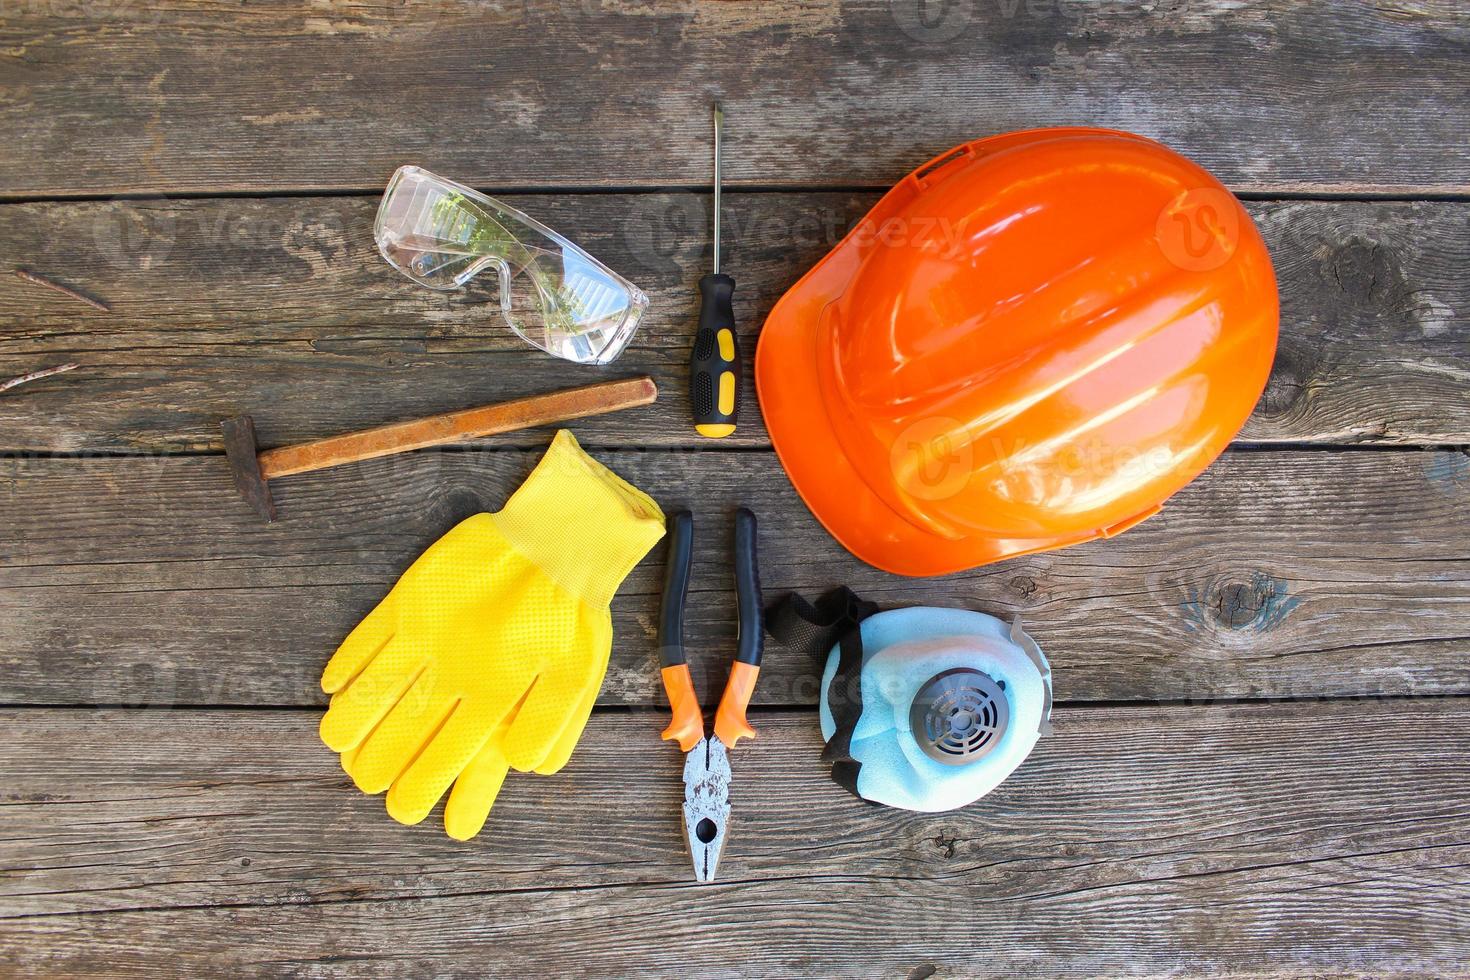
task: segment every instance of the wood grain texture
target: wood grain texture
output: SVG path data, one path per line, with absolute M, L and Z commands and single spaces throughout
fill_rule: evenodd
M 543 1 L 302 7 L 279 0 L 228 10 L 199 2 L 95 4 L 37 0 L 7 12 L 0 69 L 0 129 L 12 137 L 0 171 L 5 194 L 34 196 L 376 187 L 401 163 L 412 160 L 476 185 L 507 187 L 691 186 L 710 177 L 708 103 L 718 95 L 726 107 L 731 184 L 881 186 L 959 142 L 990 133 L 1057 124 L 1090 124 L 1138 131 L 1190 154 L 1238 190 L 1412 192 L 1470 190 L 1470 162 L 1457 149 L 1470 136 L 1469 69 L 1463 53 L 1470 30 L 1459 4 L 1436 1 L 1386 8 L 1371 3 L 1209 2 L 1142 7 L 1049 0 L 928 4 L 917 0 L 640 4 Z
M 1470 260 L 1470 18 L 1461 4 L 1204 0 L 1139 6 L 1066 0 L 805 0 L 802 4 L 553 0 L 347 3 L 23 0 L 0 13 L 0 253 L 107 302 L 111 313 L 0 275 L 0 379 L 75 360 L 83 367 L 0 395 L 0 975 L 934 976 L 1470 976 L 1470 550 L 1463 528 L 1470 497 Z M 922 582 L 880 574 L 845 554 L 803 508 L 774 458 L 752 389 L 737 436 L 715 451 L 692 435 L 685 389 L 698 277 L 708 270 L 711 99 L 727 108 L 725 255 L 747 352 L 772 304 L 900 175 L 961 140 L 1036 125 L 1093 124 L 1139 131 L 1188 154 L 1244 195 L 1276 263 L 1284 309 L 1270 385 L 1234 449 L 1151 520 L 1116 539 Z M 1056 669 L 1057 731 L 999 791 L 959 813 L 920 816 L 861 804 L 833 785 L 818 758 L 815 666 L 772 645 L 751 716 L 760 736 L 734 753 L 736 821 L 717 885 L 694 887 L 680 843 L 680 759 L 656 734 L 666 719 L 653 640 L 663 549 L 636 568 L 613 608 L 617 639 L 599 710 L 565 774 L 511 777 L 482 840 L 457 845 L 431 820 L 403 829 L 352 788 L 316 737 L 321 664 L 417 554 L 465 515 L 498 507 L 533 465 L 550 429 L 275 481 L 281 523 L 261 526 L 233 490 L 217 423 L 253 413 L 264 448 L 644 372 L 660 383 L 659 404 L 575 426 L 598 456 L 661 500 L 698 513 L 688 638 L 697 690 L 714 700 L 735 642 L 729 516 L 738 504 L 757 510 L 767 595 L 847 584 L 887 605 L 940 603 L 1023 617 Z M 484 289 L 448 296 L 421 290 L 388 270 L 371 245 L 376 196 L 394 167 L 411 161 L 505 196 L 644 286 L 654 303 L 633 348 L 610 370 L 582 371 L 526 349 L 499 322 Z
M 447 295 L 420 288 L 387 267 L 371 244 L 375 198 L 229 199 L 0 205 L 0 247 L 37 267 L 77 277 L 114 304 L 108 316 L 12 277 L 0 277 L 0 377 L 74 359 L 84 368 L 0 399 L 0 451 L 107 452 L 221 451 L 219 420 L 252 413 L 266 448 L 607 378 L 649 373 L 660 385 L 659 405 L 578 426 L 599 445 L 709 447 L 692 432 L 687 395 L 688 360 L 697 309 L 696 280 L 708 270 L 708 194 L 516 196 L 514 203 L 574 237 L 651 293 L 652 306 L 629 352 L 607 370 L 579 368 L 529 349 L 503 325 L 488 289 Z M 1470 280 L 1470 205 L 1453 202 L 1291 202 L 1248 205 L 1272 249 L 1283 303 L 1282 337 L 1271 382 L 1241 438 L 1261 442 L 1470 443 Z M 730 194 L 726 200 L 726 264 L 737 275 L 736 314 L 747 352 L 775 301 L 865 213 L 875 194 Z M 748 371 L 741 424 L 730 444 L 769 445 Z M 535 445 L 539 434 L 500 437 L 495 444 Z
M 718 883 L 695 887 L 681 846 L 679 753 L 657 739 L 653 713 L 597 715 L 567 770 L 554 777 L 512 776 L 481 839 L 461 845 L 444 837 L 437 813 L 415 829 L 393 825 L 377 800 L 356 793 L 315 737 L 316 712 L 130 712 L 14 711 L 0 714 L 0 763 L 7 827 L 0 844 L 0 936 L 11 975 L 410 974 L 772 976 L 1200 975 L 1463 975 L 1470 952 L 1470 702 L 1436 700 L 1060 710 L 1055 732 L 997 792 L 958 812 L 923 816 L 860 803 L 824 776 L 814 717 L 766 712 L 733 760 L 735 819 Z
M 1422 451 L 1243 451 L 1228 453 L 1156 517 L 1114 539 L 1004 562 L 945 578 L 903 580 L 863 565 L 840 548 L 805 510 L 770 452 L 597 452 L 603 460 L 666 507 L 691 506 L 697 516 L 688 630 L 697 690 L 714 700 L 733 651 L 735 605 L 730 576 L 731 514 L 743 503 L 760 517 L 761 573 L 770 598 L 795 590 L 811 595 L 843 582 L 883 604 L 959 605 L 1024 618 L 1053 662 L 1061 701 L 1463 693 L 1469 691 L 1470 550 L 1462 526 L 1470 495 L 1470 462 L 1463 453 Z M 0 552 L 0 703 L 306 705 L 322 702 L 316 679 L 328 655 L 420 552 L 465 516 L 498 507 L 531 469 L 538 451 L 420 452 L 275 481 L 278 523 L 265 527 L 237 496 L 224 458 L 0 459 L 0 502 L 11 526 Z M 613 605 L 617 640 L 602 703 L 663 706 L 654 636 L 662 567 L 661 545 L 634 571 Z M 764 663 L 757 703 L 814 704 L 818 677 L 803 658 L 775 648 Z

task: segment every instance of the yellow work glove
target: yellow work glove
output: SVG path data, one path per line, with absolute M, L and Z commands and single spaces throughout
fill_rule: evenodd
M 499 725 L 472 761 L 457 777 L 445 807 L 445 826 L 448 836 L 466 842 L 480 832 L 508 773 L 509 765 L 504 753 L 504 734 L 509 724 L 509 719 Z M 564 760 L 570 755 L 593 708 L 597 693 L 596 688 L 590 690 L 576 717 L 581 720 L 563 730 L 563 747 L 553 750 L 552 757 Z M 357 750 L 349 750 L 340 754 L 341 766 L 352 777 Z
M 569 431 L 562 430 L 532 474 L 499 513 L 470 516 L 433 545 L 408 569 L 385 599 L 351 633 L 325 668 L 321 687 L 333 696 L 319 732 L 364 793 L 388 791 L 387 809 L 397 821 L 420 822 L 454 782 L 445 825 L 453 837 L 470 838 L 483 823 L 508 768 L 551 774 L 564 766 L 585 725 L 605 673 L 611 647 L 610 599 L 625 577 L 664 533 L 664 517 L 654 501 L 584 453 Z

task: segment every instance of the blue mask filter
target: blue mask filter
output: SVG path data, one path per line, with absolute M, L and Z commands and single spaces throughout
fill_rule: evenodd
M 1049 733 L 1052 696 L 1049 664 L 1017 620 L 1010 624 L 979 612 L 931 607 L 914 607 L 880 613 L 845 589 L 827 595 L 814 607 L 794 597 L 772 610 L 767 622 L 772 633 L 786 645 L 825 650 L 819 718 L 834 779 L 865 800 L 905 809 L 936 813 L 968 805 L 993 790 L 1025 760 L 1041 735 Z

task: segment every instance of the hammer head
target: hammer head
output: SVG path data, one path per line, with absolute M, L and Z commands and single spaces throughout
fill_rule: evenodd
M 238 416 L 221 422 L 227 458 L 237 487 L 247 502 L 267 522 L 273 521 L 275 516 L 273 502 L 267 481 L 262 472 L 259 462 L 253 421 L 250 416 Z

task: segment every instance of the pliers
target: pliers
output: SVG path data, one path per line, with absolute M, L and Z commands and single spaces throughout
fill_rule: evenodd
M 735 516 L 735 576 L 738 630 L 736 658 L 716 713 L 713 738 L 706 737 L 703 714 L 692 681 L 683 640 L 684 614 L 692 562 L 693 518 L 688 511 L 675 511 L 668 519 L 669 546 L 659 625 L 661 675 L 674 717 L 661 738 L 676 741 L 685 753 L 683 818 L 685 835 L 698 882 L 713 881 L 725 841 L 730 812 L 729 791 L 731 772 L 727 752 L 743 737 L 756 736 L 745 715 L 758 677 L 763 648 L 762 604 L 757 562 L 756 519 L 750 510 L 740 507 Z

